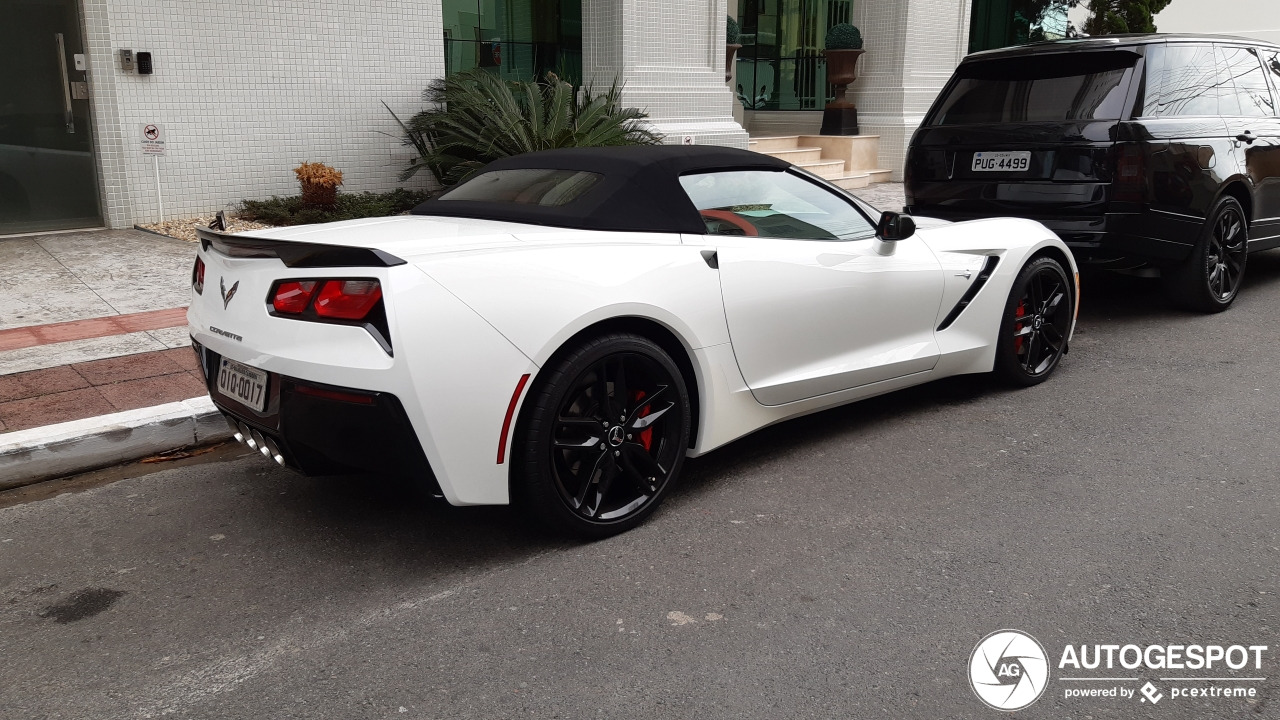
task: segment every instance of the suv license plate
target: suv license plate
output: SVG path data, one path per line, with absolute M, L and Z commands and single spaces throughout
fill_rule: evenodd
M 222 357 L 217 383 L 217 388 L 220 394 L 233 399 L 259 412 L 264 412 L 266 404 L 265 390 L 268 376 L 266 372 Z
M 1000 152 L 974 152 L 971 169 L 975 172 L 1024 172 L 1029 170 L 1030 159 L 1031 155 L 1030 151 L 1004 151 Z

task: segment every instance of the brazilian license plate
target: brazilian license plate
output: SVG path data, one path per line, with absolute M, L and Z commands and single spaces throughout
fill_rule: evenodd
M 974 153 L 971 168 L 973 172 L 1024 172 L 1029 170 L 1031 151 L 982 151 Z
M 233 399 L 259 412 L 265 411 L 267 397 L 265 393 L 268 375 L 266 372 L 222 357 L 217 382 L 217 388 L 220 394 Z

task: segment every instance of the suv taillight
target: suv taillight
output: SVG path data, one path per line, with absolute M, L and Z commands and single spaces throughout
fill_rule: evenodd
M 1142 148 L 1137 145 L 1117 145 L 1115 153 L 1113 191 L 1113 200 L 1138 203 L 1146 201 L 1145 159 Z
M 205 264 L 201 258 L 197 255 L 192 273 L 192 284 L 193 288 L 197 294 L 202 295 L 205 275 Z

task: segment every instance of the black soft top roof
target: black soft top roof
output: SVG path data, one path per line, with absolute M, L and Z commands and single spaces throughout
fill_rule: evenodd
M 570 148 L 535 152 L 496 160 L 485 167 L 481 174 L 489 171 L 527 168 L 573 170 L 599 173 L 603 178 L 579 197 L 561 206 L 547 206 L 485 201 L 432 199 L 414 208 L 412 214 L 473 218 L 592 230 L 706 234 L 706 228 L 701 216 L 677 180 L 681 175 L 716 170 L 764 169 L 780 171 L 791 166 L 786 161 L 750 151 L 714 146 L 625 146 L 602 148 Z

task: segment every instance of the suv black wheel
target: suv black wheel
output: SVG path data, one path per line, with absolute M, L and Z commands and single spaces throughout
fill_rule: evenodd
M 1180 265 L 1167 269 L 1163 275 L 1166 291 L 1173 302 L 1188 309 L 1203 312 L 1220 312 L 1228 308 L 1236 297 L 1244 275 L 1247 258 L 1248 226 L 1242 206 L 1233 196 L 1223 196 L 1215 205 L 1190 256 Z
M 1015 279 L 1005 309 L 997 342 L 997 352 L 994 371 L 999 379 L 1017 386 L 1031 386 L 1044 381 L 1052 374 L 1065 350 L 1074 314 L 1074 284 L 1059 262 L 1049 257 L 1039 257 L 1026 264 Z
M 513 490 L 538 519 L 551 528 L 588 538 L 606 537 L 635 527 L 656 508 L 679 474 L 688 445 L 691 421 L 688 393 L 677 366 L 659 345 L 639 335 L 616 333 L 585 341 L 549 363 L 529 398 L 530 405 L 518 429 L 516 443 L 519 477 Z

